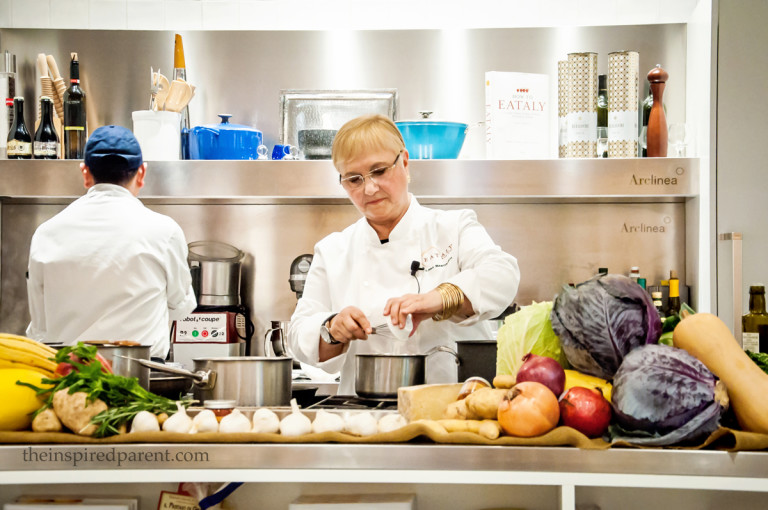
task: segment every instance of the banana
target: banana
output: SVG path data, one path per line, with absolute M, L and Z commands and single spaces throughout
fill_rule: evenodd
M 19 362 L 11 361 L 0 359 L 0 369 L 10 368 L 11 369 L 22 369 L 31 370 L 39 373 L 49 378 L 53 378 L 54 373 L 48 370 L 38 367 Z
M 605 380 L 604 379 L 582 373 L 575 370 L 568 369 L 564 371 L 566 375 L 565 382 L 565 391 L 576 386 L 600 389 L 605 399 L 611 401 L 612 384 Z
M 6 339 L 15 340 L 29 344 L 37 347 L 43 350 L 48 353 L 51 357 L 55 355 L 57 351 L 49 346 L 41 342 L 36 341 L 27 337 L 12 334 L 8 333 L 0 333 L 0 339 Z
M 8 361 L 18 362 L 34 366 L 48 370 L 54 371 L 57 365 L 56 363 L 42 356 L 25 351 L 10 348 L 4 345 L 0 344 L 0 359 Z
M 55 357 L 55 354 L 50 354 L 47 349 L 44 349 L 35 343 L 30 343 L 16 339 L 0 337 L 0 346 L 37 356 L 46 359 Z

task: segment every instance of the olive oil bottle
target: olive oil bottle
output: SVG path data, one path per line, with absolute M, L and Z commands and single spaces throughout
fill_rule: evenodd
M 765 289 L 763 285 L 754 285 L 750 286 L 749 305 L 750 312 L 742 316 L 742 345 L 744 350 L 748 350 L 752 352 L 766 352 L 768 349 L 768 338 L 760 338 L 760 330 L 764 331 L 763 336 L 765 336 L 765 332 L 768 327 L 768 313 L 766 313 L 765 296 Z

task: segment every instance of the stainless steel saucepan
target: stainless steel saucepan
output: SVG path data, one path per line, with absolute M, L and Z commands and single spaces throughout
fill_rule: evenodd
M 381 400 L 392 400 L 397 399 L 397 391 L 399 387 L 418 385 L 425 383 L 426 357 L 439 352 L 445 352 L 454 356 L 458 365 L 459 359 L 456 351 L 446 346 L 438 346 L 431 349 L 426 354 L 356 354 L 356 365 L 355 390 L 359 397 Z
M 194 383 L 193 391 L 194 397 L 202 403 L 208 400 L 234 400 L 237 406 L 289 406 L 291 395 L 292 357 L 256 357 L 242 356 L 235 357 L 194 358 L 194 372 L 144 360 L 135 360 L 142 365 L 166 373 L 183 376 L 192 379 Z

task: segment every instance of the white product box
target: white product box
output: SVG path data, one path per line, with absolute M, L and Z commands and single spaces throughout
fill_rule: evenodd
M 486 71 L 486 158 L 491 159 L 546 159 L 550 157 L 550 119 L 552 112 L 556 112 L 549 103 L 549 76 L 540 74 Z
M 415 510 L 415 494 L 333 494 L 331 495 L 302 495 L 290 504 L 289 510 Z

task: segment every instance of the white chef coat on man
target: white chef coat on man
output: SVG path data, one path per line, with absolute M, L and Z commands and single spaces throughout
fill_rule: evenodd
M 169 321 L 180 318 L 191 312 L 196 306 L 187 259 L 187 244 L 182 230 L 173 219 L 147 209 L 136 196 L 143 185 L 146 170 L 138 143 L 130 130 L 117 126 L 105 126 L 94 131 L 86 145 L 84 162 L 81 167 L 87 192 L 58 214 L 38 227 L 31 241 L 28 271 L 28 296 L 31 319 L 26 335 L 44 342 L 62 342 L 68 345 L 87 340 L 132 340 L 151 346 L 151 356 L 165 358 L 169 350 Z
M 292 317 L 289 329 L 289 345 L 297 360 L 322 368 L 328 373 L 341 372 L 339 395 L 354 395 L 355 354 L 422 354 L 439 345 L 454 347 L 457 339 L 492 339 L 492 332 L 486 320 L 499 315 L 513 300 L 519 284 L 519 271 L 516 259 L 494 243 L 472 210 L 440 210 L 423 207 L 408 191 L 408 153 L 394 123 L 382 116 L 365 116 L 349 122 L 336 135 L 333 158 L 343 186 L 363 217 L 341 232 L 331 234 L 317 243 L 302 296 Z M 427 358 L 426 383 L 455 382 L 457 377 L 456 360 L 449 353 L 437 352 Z M 392 335 L 371 330 L 389 319 L 399 327 L 410 314 L 416 327 L 412 336 L 403 341 Z M 447 284 L 458 290 L 463 297 L 462 306 L 447 311 L 438 287 Z M 439 314 L 453 315 L 443 321 Z M 413 276 L 411 269 L 413 261 L 416 270 Z

